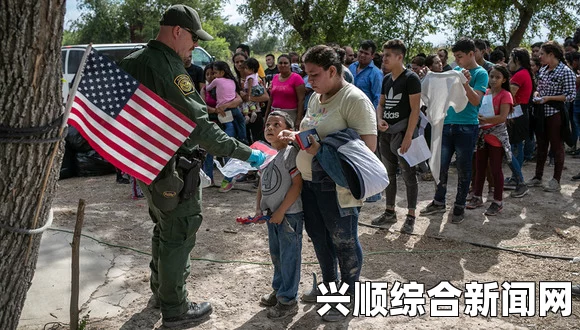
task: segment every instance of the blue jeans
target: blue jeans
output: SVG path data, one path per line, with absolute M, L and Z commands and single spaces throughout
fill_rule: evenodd
M 284 304 L 289 304 L 297 298 L 301 266 L 302 236 L 304 217 L 303 212 L 293 214 L 286 214 L 282 223 L 278 224 L 268 223 L 269 248 L 274 268 L 274 273 L 272 283 L 272 288 L 277 291 L 277 300 Z
M 320 183 L 314 183 L 310 181 L 304 181 L 302 196 L 305 224 L 305 228 L 312 241 L 322 273 L 324 282 L 332 282 L 338 280 L 337 265 L 340 266 L 341 281 L 349 285 L 348 292 L 354 294 L 354 285 L 359 279 L 363 261 L 362 249 L 358 237 L 358 221 L 359 209 L 355 207 L 347 208 L 341 208 L 338 203 L 335 183 L 330 179 Z
M 512 172 L 512 174 L 511 178 L 515 180 L 517 185 L 525 183 L 524 182 L 523 173 L 522 174 L 521 168 L 521 164 L 518 159 L 521 157 L 516 158 L 512 150 L 512 157 L 511 162 L 507 162 L 508 166 Z M 513 147 L 512 145 L 512 149 L 513 151 Z M 523 147 L 522 145 L 522 149 L 523 151 Z
M 213 181 L 213 171 L 214 165 L 213 161 L 214 157 L 211 154 L 207 153 L 206 158 L 203 164 L 203 170 L 206 175 Z
M 474 150 L 477 139 L 479 129 L 478 125 L 445 124 L 442 133 L 441 156 L 440 181 L 436 189 L 434 200 L 439 204 L 445 204 L 449 168 L 452 157 L 455 152 L 456 156 L 456 164 L 458 175 L 458 182 L 455 206 L 460 208 L 464 208 L 466 204 L 466 198 L 468 194 L 471 180 L 472 163 Z
M 580 99 L 579 101 L 578 99 L 574 101 L 573 107 L 573 111 L 572 122 L 575 127 L 576 131 L 575 132 L 577 139 L 573 141 L 577 141 L 578 138 L 580 138 Z
M 233 136 L 237 139 L 242 142 L 247 143 L 247 138 L 245 118 L 239 108 L 230 108 L 232 109 L 227 109 L 232 111 L 233 119 L 234 119 L 232 123 L 234 127 L 235 134 L 229 136 Z

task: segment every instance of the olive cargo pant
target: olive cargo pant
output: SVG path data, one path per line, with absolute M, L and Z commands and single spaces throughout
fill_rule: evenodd
M 158 210 L 154 211 L 150 208 L 149 213 L 155 225 L 152 240 L 152 259 L 150 263 L 151 274 L 150 285 L 152 292 L 157 295 L 164 318 L 178 316 L 188 311 L 188 304 L 186 284 L 186 280 L 190 273 L 190 253 L 195 245 L 197 232 L 202 222 L 202 215 L 198 213 L 184 216 L 174 211 L 167 213 Z M 199 197 L 195 197 L 184 203 L 200 203 Z

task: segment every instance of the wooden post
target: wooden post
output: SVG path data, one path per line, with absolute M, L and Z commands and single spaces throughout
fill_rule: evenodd
M 79 294 L 79 275 L 80 271 L 79 258 L 79 253 L 81 233 L 84 219 L 85 200 L 79 199 L 77 212 L 77 216 L 72 244 L 72 259 L 71 266 L 72 270 L 71 279 L 71 289 L 70 312 L 70 330 L 78 330 L 79 322 L 79 310 L 78 306 Z

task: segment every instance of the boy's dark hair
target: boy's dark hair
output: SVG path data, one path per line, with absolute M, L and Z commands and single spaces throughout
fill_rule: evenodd
M 533 49 L 534 48 L 541 48 L 541 47 L 544 42 L 537 42 L 533 44 L 532 44 L 531 48 Z
M 434 64 L 434 58 L 439 56 L 436 54 L 430 54 L 425 58 L 424 65 L 429 68 Z
M 213 64 L 213 69 L 217 71 L 224 71 L 224 78 L 230 79 L 234 81 L 235 83 L 236 88 L 236 92 L 240 93 L 240 87 L 238 81 L 234 76 L 229 66 L 226 62 L 222 61 L 215 61 Z
M 427 55 L 426 54 L 421 52 L 422 53 L 418 53 L 418 54 L 414 56 L 417 57 L 421 57 L 426 58 Z
M 250 69 L 255 73 L 257 73 L 259 69 L 259 63 L 256 58 L 250 57 L 245 62 L 246 67 Z
M 269 53 L 265 55 L 265 58 L 269 57 L 273 57 L 275 60 L 275 56 L 271 53 Z
M 337 69 L 337 74 L 342 75 L 342 64 L 335 50 L 329 46 L 323 45 L 318 45 L 308 49 L 303 58 L 304 63 L 309 63 L 321 66 L 324 70 L 328 70 L 332 65 Z
M 240 44 L 235 48 L 238 49 L 238 48 L 243 50 L 242 51 L 246 53 L 246 55 L 250 56 L 251 50 L 250 52 L 250 47 L 248 45 L 244 44 Z
M 474 42 L 472 39 L 465 37 L 461 37 L 452 47 L 452 52 L 462 52 L 466 54 L 470 52 L 474 52 L 476 47 Z
M 491 44 L 489 40 L 485 39 L 486 40 L 482 40 L 485 42 L 486 46 L 486 48 L 491 48 Z
M 377 48 L 375 43 L 371 40 L 364 40 L 359 44 L 360 49 L 366 50 L 371 49 L 371 53 L 375 53 Z
M 478 50 L 485 51 L 487 49 L 487 45 L 484 40 L 480 39 L 475 39 L 474 42 L 475 48 L 480 49 Z
M 280 111 L 276 110 L 269 113 L 268 118 L 272 116 L 280 117 L 283 118 L 287 129 L 294 129 L 294 123 L 288 113 L 284 111 Z
M 425 60 L 426 58 L 421 56 L 417 56 L 412 59 L 411 63 L 416 65 L 419 66 L 424 66 L 425 64 Z
M 568 38 L 570 39 L 567 39 L 564 43 L 563 47 L 572 47 L 576 50 L 578 50 L 578 45 L 574 42 L 572 38 Z
M 392 51 L 396 51 L 403 55 L 404 58 L 406 54 L 406 47 L 403 41 L 402 41 L 398 39 L 393 39 L 388 41 L 383 44 L 383 50 L 388 49 Z
M 491 62 L 495 64 L 503 60 L 505 61 L 505 55 L 501 50 L 495 49 L 490 55 L 490 62 Z

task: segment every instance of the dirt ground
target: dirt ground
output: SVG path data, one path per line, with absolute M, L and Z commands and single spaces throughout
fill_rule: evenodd
M 463 290 L 466 282 L 534 281 L 538 290 L 540 281 L 565 281 L 580 282 L 580 264 L 554 258 L 533 257 L 511 252 L 474 246 L 465 242 L 472 242 L 553 256 L 580 256 L 579 238 L 580 190 L 578 183 L 569 180 L 580 170 L 580 160 L 567 157 L 561 193 L 547 193 L 532 187 L 529 195 L 521 199 L 510 198 L 505 192 L 504 209 L 498 217 L 485 217 L 482 209 L 467 211 L 466 220 L 458 225 L 448 223 L 448 213 L 431 216 L 418 216 L 414 235 L 399 234 L 405 212 L 404 189 L 402 178 L 398 178 L 399 194 L 397 204 L 399 222 L 387 230 L 359 226 L 359 235 L 365 256 L 361 280 L 388 282 L 390 287 L 394 281 L 415 281 L 425 284 L 426 291 L 445 279 Z M 266 225 L 238 225 L 235 217 L 250 215 L 254 209 L 255 191 L 249 183 L 240 183 L 229 193 L 221 194 L 216 187 L 203 189 L 204 221 L 197 235 L 197 243 L 191 257 L 231 262 L 196 260 L 192 262 L 192 272 L 188 282 L 190 297 L 195 301 L 210 301 L 215 308 L 210 320 L 197 327 L 201 329 L 369 329 L 397 328 L 402 329 L 501 329 L 580 329 L 580 300 L 573 300 L 572 315 L 568 317 L 557 315 L 526 317 L 471 317 L 462 314 L 459 318 L 429 317 L 429 298 L 426 307 L 426 314 L 419 317 L 396 316 L 348 318 L 344 323 L 330 324 L 323 322 L 316 312 L 316 306 L 299 303 L 299 313 L 292 318 L 274 321 L 267 319 L 265 308 L 258 306 L 259 296 L 269 292 L 273 268 L 270 263 Z M 77 202 L 80 197 L 87 201 L 84 230 L 100 240 L 145 251 L 150 251 L 150 236 L 153 225 L 149 219 L 145 200 L 131 200 L 129 186 L 116 184 L 114 176 L 75 178 L 60 181 L 55 204 L 55 227 L 73 229 Z M 128 276 L 127 286 L 143 295 L 118 314 L 105 319 L 90 319 L 88 329 L 162 329 L 159 310 L 147 307 L 150 294 L 148 286 L 148 256 L 115 247 L 118 253 L 135 254 Z M 299 291 L 308 290 L 312 285 L 311 271 L 320 273 L 311 243 L 304 231 L 302 278 Z M 381 202 L 365 204 L 359 220 L 368 223 L 384 209 L 384 198 Z M 430 203 L 434 191 L 433 182 L 420 182 L 418 210 Z M 456 186 L 456 171 L 451 169 L 448 197 L 453 202 Z M 524 165 L 524 177 L 530 179 L 535 165 Z M 550 178 L 553 168 L 546 166 L 545 179 Z M 460 299 L 460 313 L 465 308 Z

